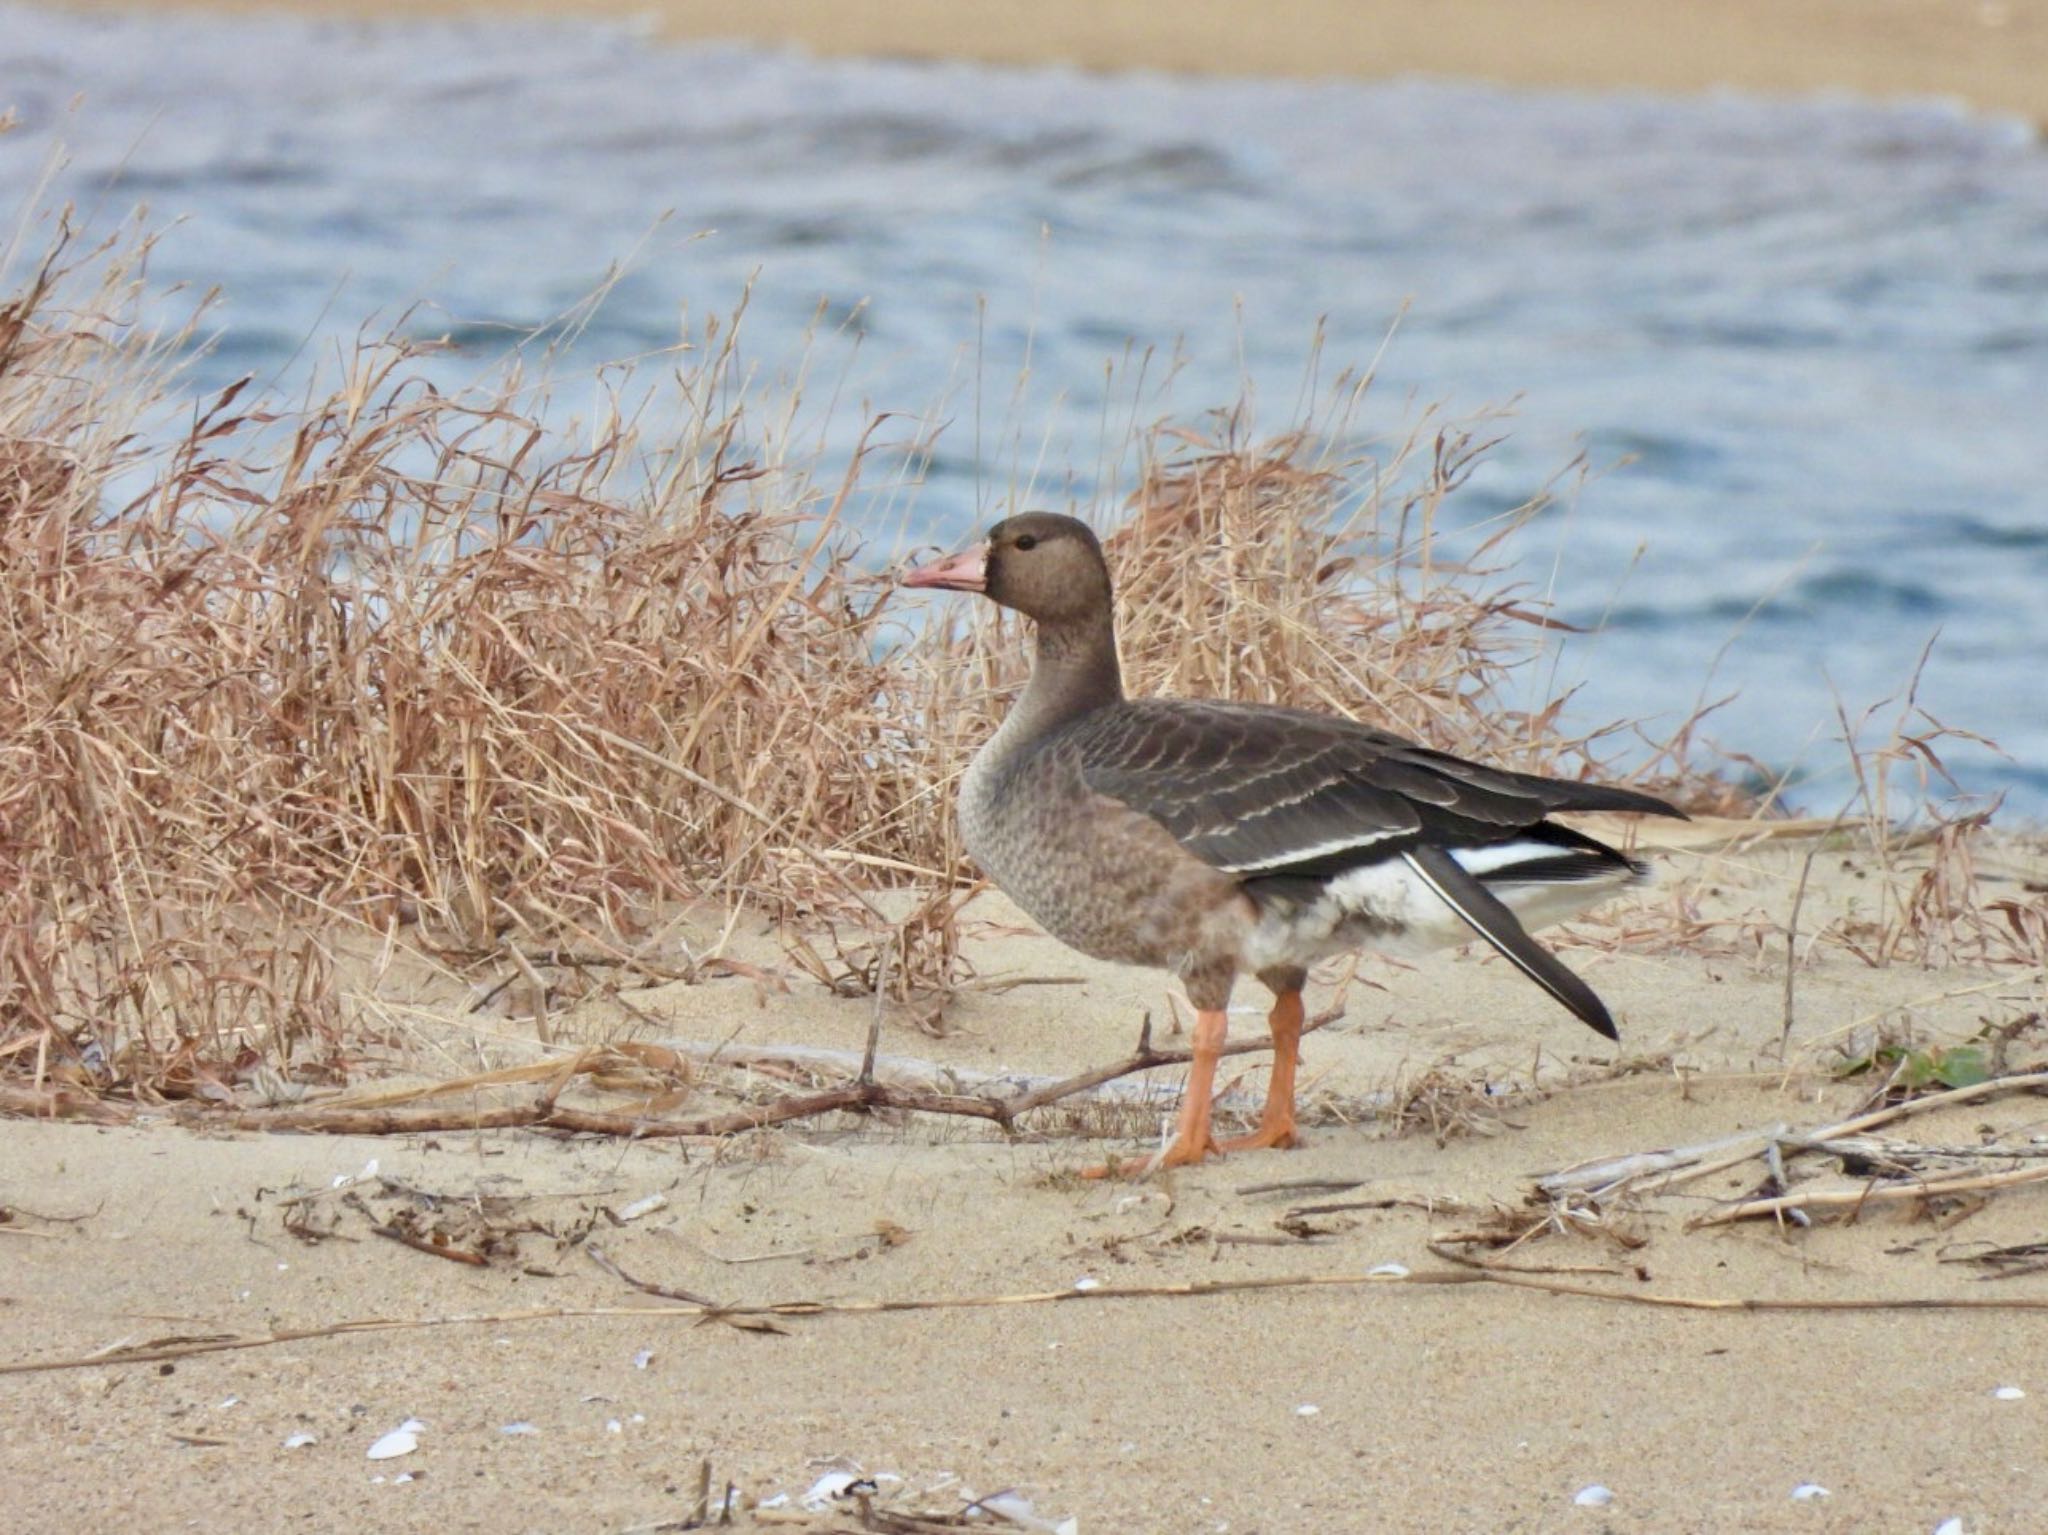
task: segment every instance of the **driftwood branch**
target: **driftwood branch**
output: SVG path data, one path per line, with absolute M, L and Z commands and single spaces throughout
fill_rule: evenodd
M 1788 1212 L 1833 1208 L 1850 1208 L 1858 1212 L 1868 1205 L 1914 1201 L 1985 1191 L 2048 1180 L 2048 1167 L 2031 1166 L 1993 1174 L 1965 1173 L 1952 1176 L 1878 1182 L 1859 1188 L 1804 1191 L 1766 1198 L 1746 1200 L 1698 1216 L 1687 1223 L 1689 1229 L 1728 1224 L 1739 1220 Z
M 1873 1110 L 1846 1120 L 1806 1130 L 1796 1130 L 1784 1125 L 1692 1145 L 1587 1162 L 1537 1178 L 1536 1190 L 1550 1197 L 1579 1194 L 1600 1202 L 1622 1193 L 1658 1193 L 1718 1173 L 1770 1152 L 1825 1151 L 1833 1144 L 1900 1120 L 1936 1110 L 2010 1094 L 2048 1092 L 2048 1071 L 2001 1077 Z M 1979 1148 L 1977 1156 L 1999 1155 L 1991 1148 Z
M 80 1119 L 104 1125 L 122 1125 L 132 1122 L 134 1111 L 130 1106 L 104 1101 L 87 1092 L 60 1086 L 35 1087 L 0 1082 L 0 1114 L 21 1117 L 52 1119 Z
M 244 1131 L 319 1133 L 377 1136 L 521 1128 L 636 1138 L 716 1138 L 837 1111 L 893 1110 L 979 1118 L 1014 1133 L 1020 1116 L 1135 1073 L 1190 1062 L 1191 1050 L 1153 1047 L 1148 1016 L 1133 1055 L 1123 1060 L 1032 1089 L 1006 1094 L 946 1093 L 873 1080 L 872 1056 L 864 1056 L 864 1078 L 841 1085 L 712 1114 L 681 1118 L 656 1118 L 565 1107 L 554 1100 L 576 1070 L 574 1058 L 551 1076 L 539 1101 L 483 1108 L 450 1105 L 426 1110 L 310 1106 L 237 1112 L 188 1107 L 176 1115 L 184 1123 Z M 1230 1056 L 1271 1049 L 1270 1039 L 1247 1039 L 1226 1044 L 1223 1053 Z M 1312 1032 L 1342 1015 L 1333 1011 L 1307 1021 L 1303 1033 Z

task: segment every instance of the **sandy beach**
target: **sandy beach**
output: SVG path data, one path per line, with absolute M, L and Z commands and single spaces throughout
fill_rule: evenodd
M 1314 77 L 1381 78 L 1412 74 L 1479 79 L 1520 86 L 1689 92 L 1722 89 L 1770 93 L 1852 92 L 1875 97 L 1951 98 L 1987 110 L 2048 122 L 2048 2 L 2031 0 L 1660 0 L 1279 0 L 1255 7 L 1240 0 L 1191 0 L 1170 7 L 1124 0 L 768 0 L 739 7 L 706 0 L 544 0 L 528 5 L 490 0 L 302 0 L 292 12 L 397 16 L 533 14 L 561 18 L 644 19 L 670 39 L 748 41 L 834 54 L 977 60 L 995 63 Z M 211 9 L 263 10 L 240 0 L 198 0 Z
M 1152 1148 L 1183 1075 L 1169 1066 L 1064 1099 L 1006 1132 L 968 1106 L 1184 1043 L 1185 1002 L 1161 976 L 1083 960 L 989 893 L 965 908 L 963 984 L 940 1014 L 825 985 L 752 905 L 633 927 L 648 951 L 529 959 L 517 932 L 381 893 L 339 940 L 336 1028 L 266 1000 L 298 1033 L 236 1076 L 215 1061 L 80 1064 L 102 1020 L 10 1034 L 0 1135 L 0 1462 L 11 1528 L 571 1531 L 1016 1529 L 1105 1535 L 1331 1532 L 2037 1532 L 2048 1492 L 2048 976 L 2041 968 L 2048 843 L 2003 827 L 1966 846 L 1902 837 L 1879 857 L 1856 824 L 1793 835 L 1681 823 L 1645 847 L 1658 880 L 1548 939 L 1616 1012 L 1622 1044 L 1596 1038 L 1488 951 L 1328 965 L 1309 990 L 1301 1149 L 1240 1154 L 1144 1180 L 1084 1180 L 1079 1168 Z M 663 36 L 992 62 L 1368 78 L 1423 73 L 1547 87 L 1935 96 L 2048 122 L 2048 0 L 1276 1 L 1271 5 L 830 0 L 556 0 L 535 14 L 652 20 Z M 210 899 L 235 884 L 204 861 L 178 866 L 184 930 L 207 940 L 222 1010 L 260 998 L 292 944 Z M 524 880 L 581 869 L 597 911 L 653 799 L 623 769 L 575 836 L 535 837 Z M 870 1043 L 893 1103 L 721 1134 L 647 1134 L 645 1120 L 744 1115 L 852 1080 Z M 303 0 L 301 15 L 506 14 L 471 0 Z M 1230 1057 L 1218 1114 L 1241 1129 L 1264 1092 L 1263 1055 Z M 85 620 L 141 606 L 168 627 L 184 566 L 150 589 L 120 584 Z M 921 864 L 855 853 L 827 826 L 830 856 L 946 881 L 954 849 L 938 836 Z M 716 861 L 701 849 L 629 887 L 634 915 Z M 753 648 L 795 588 L 777 567 L 731 673 L 768 665 Z M 510 867 L 483 834 L 532 822 L 449 795 L 480 836 L 474 871 Z M 58 503 L 72 472 L 22 453 L 7 483 Z M 712 788 L 780 839 L 808 787 L 755 811 L 721 776 Z M 563 696 L 628 675 L 608 629 Z M 645 654 L 664 687 L 703 646 L 682 630 Z M 68 670 L 56 666 L 64 749 L 88 737 Z M 907 897 L 867 889 L 882 919 L 846 942 L 904 931 Z M 173 676 L 141 670 L 95 696 L 102 715 Z M 569 709 L 543 700 L 500 727 L 517 744 Z M 535 588 L 547 613 L 599 611 L 568 581 Z M 67 590 L 97 568 L 60 538 L 45 541 Z M 1246 984 L 1233 1037 L 1258 1041 L 1264 995 Z M 215 771 L 240 770 L 248 735 L 223 725 Z M 819 856 L 810 916 L 844 894 Z M 460 693 L 421 694 L 422 737 Z M 804 749 L 771 732 L 734 762 Z M 138 791 L 136 826 L 177 820 Z M 626 739 L 625 768 L 671 758 Z M 308 678 L 351 675 L 306 648 Z M 399 778 L 454 782 L 436 758 Z
M 1873 1082 L 1831 1074 L 1877 1034 L 1933 1048 L 2039 1006 L 2040 976 L 2010 967 L 1876 968 L 1827 942 L 1798 971 L 1792 1048 L 1780 1064 L 1784 947 L 1756 936 L 1786 917 L 1805 858 L 1801 844 L 1660 857 L 1663 884 L 1582 925 L 1563 951 L 1617 1006 L 1626 1044 L 1609 1050 L 1496 962 L 1467 952 L 1404 969 L 1369 961 L 1305 1054 L 1312 1129 L 1301 1151 L 1240 1155 L 1148 1183 L 1082 1183 L 1067 1174 L 1106 1146 L 1070 1132 L 1008 1141 L 971 1121 L 916 1115 L 808 1122 L 715 1145 L 455 1131 L 385 1138 L 186 1132 L 150 1114 L 123 1128 L 2 1121 L 0 1360 L 90 1362 L 0 1379 L 11 1432 L 0 1457 L 23 1528 L 99 1528 L 117 1519 L 301 1529 L 688 1529 L 702 1463 L 734 1490 L 737 1528 L 861 1529 L 846 1502 L 806 1513 L 801 1497 L 837 1470 L 873 1477 L 883 1513 L 958 1514 L 965 1498 L 1018 1490 L 1045 1527 L 1101 1531 L 1707 1531 L 2032 1530 L 2047 1499 L 2048 1312 L 1658 1310 L 1633 1300 L 2048 1302 L 2041 1272 L 2000 1279 L 1972 1257 L 2039 1240 L 2048 1188 L 1814 1212 L 1811 1228 L 1764 1219 L 1688 1230 L 1685 1223 L 1762 1184 L 1763 1162 L 1554 1222 L 1507 1251 L 1467 1251 L 1607 1298 L 1362 1277 L 1390 1262 L 1419 1277 L 1455 1272 L 1428 1243 L 1501 1223 L 1543 1228 L 1531 1177 L 1587 1160 L 1837 1119 L 1864 1104 Z M 961 1085 L 990 1072 L 1063 1074 L 1116 1059 L 1171 1007 L 1157 977 L 1097 966 L 1015 928 L 1013 912 L 985 897 L 974 954 L 984 976 L 1073 981 L 967 994 L 935 1040 L 893 1016 L 879 1038 L 887 1070 Z M 712 1042 L 761 1060 L 789 1047 L 860 1051 L 872 1004 L 727 976 L 558 1019 L 557 1050 L 594 1038 Z M 531 1061 L 543 1054 L 515 1019 L 471 1019 L 422 984 L 405 1054 L 423 1076 Z M 728 1305 L 1073 1295 L 1073 1302 L 786 1317 L 754 1332 L 630 1288 L 596 1256 L 641 1281 Z M 2041 1099 L 2009 1096 L 1911 1119 L 1885 1132 L 1928 1146 L 2041 1136 Z M 485 1209 L 509 1243 L 486 1267 L 446 1261 L 372 1233 L 400 1214 L 454 1225 Z M 1870 905 L 1872 866 L 1853 852 L 1819 856 L 1801 922 L 1840 931 Z M 1237 1293 L 1118 1297 L 1115 1290 L 1296 1277 L 1325 1282 Z M 403 1326 L 269 1343 L 270 1333 L 369 1319 Z M 369 1446 L 413 1418 L 414 1452 L 373 1462 Z M 1996 882 L 2039 878 L 2040 852 L 2012 846 Z M 1802 1190 L 1860 1184 L 1812 1158 L 1794 1174 Z M 2012 1037 L 2006 1069 L 2041 1068 L 2042 1038 Z M 1697 925 L 1689 953 L 1653 941 L 1678 912 Z M 1257 1102 L 1259 1069 L 1246 1057 L 1235 1103 Z M 773 966 L 776 949 L 757 937 L 732 951 Z M 225 1336 L 262 1347 L 170 1355 Z M 1604 1508 L 1574 1506 L 1589 1486 L 1612 1490 Z

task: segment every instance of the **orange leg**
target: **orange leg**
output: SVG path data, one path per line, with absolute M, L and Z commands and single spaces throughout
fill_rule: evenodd
M 1227 1030 L 1227 1014 L 1220 1011 L 1198 1011 L 1193 1035 L 1192 1062 L 1174 1139 L 1160 1153 L 1085 1170 L 1083 1176 L 1094 1178 L 1143 1175 L 1159 1169 L 1196 1164 L 1219 1149 L 1210 1131 L 1211 1102 L 1214 1094 L 1216 1069 Z
M 1304 1012 L 1300 990 L 1279 992 L 1268 1020 L 1275 1045 L 1268 1092 L 1258 1128 L 1250 1134 L 1221 1142 L 1218 1149 L 1226 1151 L 1291 1147 L 1299 1143 L 1294 1113 L 1295 1082 Z

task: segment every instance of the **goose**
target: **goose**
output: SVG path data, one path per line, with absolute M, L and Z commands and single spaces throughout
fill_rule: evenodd
M 983 543 L 905 574 L 904 587 L 977 593 L 1033 621 L 1036 645 L 1028 684 L 962 776 L 957 804 L 965 849 L 993 883 L 1052 936 L 1094 958 L 1164 969 L 1178 975 L 1196 1012 L 1190 1072 L 1173 1139 L 1153 1156 L 1093 1170 L 1100 1175 L 1193 1165 L 1217 1153 L 1297 1144 L 1294 1097 L 1307 970 L 1316 960 L 1362 947 L 1410 953 L 1481 938 L 1597 1033 L 1618 1040 L 1615 1022 L 1595 992 L 1528 933 L 1576 914 L 1649 876 L 1645 864 L 1549 817 L 1556 811 L 1622 811 L 1683 818 L 1683 811 L 1638 790 L 1525 774 L 1469 761 L 1348 718 L 1259 703 L 1126 696 L 1117 656 L 1112 583 L 1099 539 L 1083 521 L 1032 511 L 997 522 Z M 1220 1141 L 1211 1132 L 1211 1101 L 1233 984 L 1247 973 L 1271 990 L 1272 1067 L 1261 1117 L 1249 1135 Z

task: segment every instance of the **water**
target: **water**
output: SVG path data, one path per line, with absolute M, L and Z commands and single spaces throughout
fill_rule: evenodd
M 186 219 L 153 263 L 156 278 L 226 288 L 223 331 L 200 376 L 298 375 L 353 338 L 372 312 L 469 339 L 474 358 L 584 297 L 615 259 L 634 259 L 570 357 L 585 364 L 672 347 L 690 317 L 731 308 L 749 284 L 751 353 L 766 369 L 794 368 L 822 300 L 843 443 L 870 404 L 950 419 L 911 516 L 934 539 L 961 536 L 1034 476 L 1041 501 L 1109 504 L 1130 487 L 1102 450 L 1104 410 L 1148 415 L 1156 399 L 1104 365 L 1134 349 L 1179 357 L 1171 396 L 1185 416 L 1253 390 L 1267 426 L 1289 421 L 1320 320 L 1326 369 L 1373 360 L 1405 306 L 1362 426 L 1392 432 L 1430 400 L 1464 410 L 1520 396 L 1510 436 L 1456 504 L 1475 520 L 1517 503 L 1585 446 L 1596 464 L 1634 457 L 1522 537 L 1520 577 L 1600 633 L 1568 645 L 1556 678 L 1582 682 L 1577 720 L 1684 714 L 1719 651 L 1714 690 L 1740 689 L 1712 732 L 1725 745 L 1817 775 L 1806 803 L 1834 807 L 1834 696 L 1856 710 L 1898 689 L 1938 630 L 1919 696 L 1932 713 L 2000 740 L 2012 760 L 1963 745 L 1946 756 L 1967 784 L 2039 819 L 2048 809 L 2048 156 L 2021 126 L 1935 105 L 1537 93 L 1444 83 L 1300 84 L 821 61 L 755 50 L 667 48 L 628 30 L 57 15 L 0 6 L 0 97 L 23 121 L 0 141 L 0 208 L 29 197 L 56 143 L 71 156 L 55 187 L 109 224 L 139 202 Z

